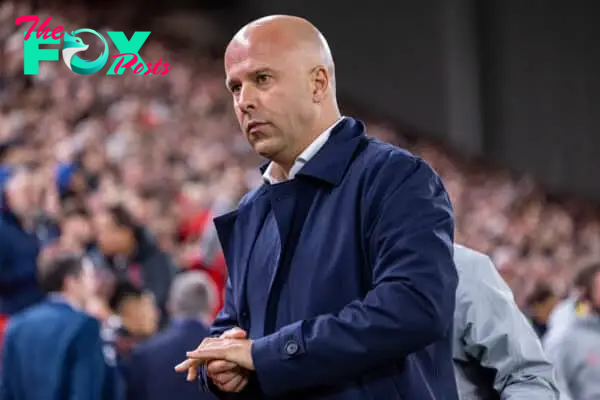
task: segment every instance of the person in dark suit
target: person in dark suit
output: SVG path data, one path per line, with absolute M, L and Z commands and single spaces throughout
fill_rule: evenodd
M 50 399 L 73 400 L 100 400 L 102 395 L 105 367 L 99 328 L 99 322 L 82 311 L 94 288 L 94 277 L 93 266 L 79 257 L 71 254 L 60 253 L 40 262 L 38 277 L 41 287 L 50 294 L 48 299 L 12 318 L 7 329 L 4 345 L 2 383 L 0 387 L 0 400 L 41 400 Z
M 454 220 L 451 202 L 438 174 L 422 159 L 396 147 L 368 137 L 362 121 L 340 115 L 335 94 L 334 66 L 328 45 L 320 32 L 305 19 L 287 16 L 275 16 L 259 19 L 242 28 L 229 43 L 224 57 L 227 82 L 240 125 L 255 152 L 269 159 L 262 169 L 265 183 L 245 196 L 236 210 L 214 219 L 229 271 L 225 305 L 212 327 L 211 338 L 205 340 L 176 368 L 193 380 L 200 367 L 200 387 L 223 397 L 274 399 L 377 399 L 456 400 L 458 396 L 452 361 L 452 328 L 458 279 L 453 257 Z M 239 327 L 248 337 L 244 338 L 217 337 Z
M 196 271 L 190 271 L 177 276 L 171 288 L 168 305 L 171 322 L 168 328 L 133 349 L 130 361 L 128 379 L 128 400 L 161 400 L 171 398 L 179 400 L 191 400 L 214 399 L 214 395 L 207 393 L 203 394 L 199 393 L 197 385 L 191 384 L 182 376 L 174 371 L 173 367 L 186 352 L 190 348 L 195 347 L 199 341 L 208 336 L 209 332 L 208 326 L 212 308 L 217 296 L 210 282 L 204 273 Z
M 9 178 L 5 188 L 0 193 L 0 315 L 11 316 L 41 301 L 44 295 L 38 284 L 36 277 L 36 263 L 40 250 L 41 244 L 36 233 L 36 214 L 38 206 L 35 175 L 28 169 L 22 167 L 14 170 Z

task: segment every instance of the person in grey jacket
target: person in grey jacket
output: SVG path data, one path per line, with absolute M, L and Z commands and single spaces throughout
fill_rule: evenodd
M 459 276 L 454 319 L 454 341 L 453 356 L 457 383 L 461 400 L 486 400 L 490 399 L 513 400 L 559 400 L 559 393 L 555 381 L 553 367 L 545 356 L 541 344 L 532 327 L 515 303 L 512 292 L 499 274 L 490 258 L 483 254 L 460 245 L 455 245 L 454 257 Z
M 582 300 L 588 303 L 588 309 L 586 313 L 576 316 L 573 322 L 567 327 L 565 332 L 561 337 L 554 354 L 554 360 L 562 392 L 561 400 L 571 399 L 576 400 L 593 400 L 600 399 L 600 262 L 594 262 L 588 268 L 589 278 L 583 292 Z

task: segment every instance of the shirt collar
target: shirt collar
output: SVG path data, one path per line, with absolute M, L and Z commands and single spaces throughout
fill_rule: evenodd
M 55 303 L 62 304 L 66 305 L 75 310 L 81 311 L 80 307 L 77 306 L 70 301 L 62 294 L 58 292 L 52 292 L 48 294 L 47 299 L 52 302 Z
M 293 179 L 297 173 L 301 170 L 304 165 L 310 161 L 319 151 L 325 144 L 329 138 L 332 130 L 343 118 L 340 118 L 315 139 L 296 159 L 295 162 L 289 172 L 288 177 L 289 180 Z M 263 174 L 263 178 L 266 183 L 271 184 L 281 183 L 281 181 L 274 177 L 272 174 L 273 163 L 271 161 Z

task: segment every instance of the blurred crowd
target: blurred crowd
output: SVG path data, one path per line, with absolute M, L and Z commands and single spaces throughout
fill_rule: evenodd
M 244 192 L 260 183 L 259 160 L 240 133 L 224 83 L 221 60 L 202 55 L 174 52 L 150 36 L 139 54 L 146 60 L 167 60 L 172 68 L 166 76 L 135 76 L 130 70 L 119 76 L 106 76 L 104 71 L 85 77 L 71 71 L 61 62 L 40 62 L 39 75 L 23 76 L 23 33 L 29 26 L 14 26 L 16 17 L 32 13 L 25 2 L 0 3 L 0 183 L 3 192 L 2 219 L 14 215 L 30 223 L 29 233 L 42 245 L 28 254 L 26 235 L 0 243 L 1 252 L 21 251 L 21 256 L 32 258 L 10 268 L 3 264 L 0 273 L 0 314 L 10 313 L 37 295 L 29 282 L 18 277 L 28 261 L 35 265 L 37 255 L 58 247 L 86 254 L 96 267 L 96 287 L 88 305 L 93 314 L 109 325 L 119 316 L 118 328 L 134 338 L 148 338 L 168 322 L 167 298 L 174 276 L 181 271 L 198 270 L 211 279 L 211 316 L 220 308 L 226 273 L 225 265 L 211 219 L 234 208 Z M 525 309 L 532 292 L 540 292 L 540 284 L 555 298 L 565 295 L 574 270 L 583 262 L 600 255 L 600 219 L 594 208 L 572 200 L 555 201 L 529 179 L 460 159 L 446 149 L 423 139 L 409 138 L 383 122 L 366 120 L 370 135 L 402 146 L 423 156 L 441 174 L 453 200 L 457 219 L 456 241 L 490 255 L 513 290 L 519 304 Z M 71 9 L 68 19 L 51 11 L 35 11 L 42 21 L 51 14 L 51 25 L 110 31 L 111 26 L 92 26 L 89 16 L 83 10 Z M 139 287 L 145 288 L 132 310 L 122 301 Z M 10 234 L 0 224 L 0 239 Z

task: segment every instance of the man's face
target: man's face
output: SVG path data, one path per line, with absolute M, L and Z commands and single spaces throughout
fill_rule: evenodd
M 68 285 L 68 289 L 71 293 L 80 303 L 84 308 L 89 300 L 93 297 L 96 287 L 96 278 L 93 264 L 88 260 L 83 260 L 82 271 L 78 276 L 73 278 L 70 285 Z
M 117 225 L 110 213 L 102 212 L 95 216 L 94 221 L 94 226 L 97 237 L 98 243 L 103 253 L 107 255 L 114 255 L 119 254 L 126 241 L 125 237 L 124 230 Z
M 23 175 L 14 178 L 18 180 L 11 186 L 9 194 L 10 198 L 10 207 L 16 215 L 23 217 L 31 217 L 36 211 L 39 204 L 39 197 L 40 193 L 38 184 L 32 175 Z
M 308 123 L 313 120 L 315 112 L 311 94 L 310 73 L 305 67 L 299 52 L 284 49 L 267 41 L 259 44 L 249 42 L 235 41 L 228 47 L 225 57 L 225 69 L 227 77 L 227 85 L 233 96 L 235 113 L 241 128 L 249 143 L 259 155 L 272 159 L 294 150 L 295 144 L 305 131 Z
M 88 219 L 83 216 L 77 215 L 67 218 L 64 222 L 62 228 L 65 233 L 66 234 L 76 238 L 83 243 L 88 243 L 92 238 L 92 232 L 91 225 Z
M 121 306 L 120 315 L 128 331 L 134 335 L 149 336 L 155 333 L 159 322 L 159 314 L 155 304 L 153 296 L 145 292 L 141 297 L 132 296 L 124 300 Z

